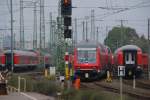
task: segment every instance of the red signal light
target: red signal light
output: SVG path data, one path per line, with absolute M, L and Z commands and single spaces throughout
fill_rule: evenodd
M 65 61 L 69 61 L 69 55 L 65 55 Z
M 64 4 L 67 5 L 69 4 L 69 0 L 64 0 Z
M 65 54 L 64 60 L 66 61 L 69 61 L 69 55 L 67 51 Z

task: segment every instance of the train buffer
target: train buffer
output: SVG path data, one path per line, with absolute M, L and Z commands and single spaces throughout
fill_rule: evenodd
M 110 72 L 111 71 L 107 71 L 106 83 L 107 82 L 112 82 L 112 78 Z

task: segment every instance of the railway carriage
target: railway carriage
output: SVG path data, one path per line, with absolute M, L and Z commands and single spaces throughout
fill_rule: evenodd
M 142 58 L 143 54 L 142 51 L 138 46 L 134 45 L 127 45 L 123 46 L 119 48 L 115 51 L 114 57 L 115 67 L 116 65 L 115 69 L 116 67 L 116 71 L 118 66 L 125 66 L 125 77 L 128 78 L 133 78 L 134 75 L 137 77 L 141 76 L 142 72 L 143 64 Z
M 13 57 L 10 55 L 12 55 L 11 50 L 3 50 L 5 51 L 0 51 L 0 71 L 3 71 L 7 69 L 10 71 L 11 70 L 17 71 L 17 72 L 21 70 L 23 71 L 24 69 L 31 70 L 35 69 L 39 64 L 40 53 L 38 51 L 28 50 L 13 50 Z M 42 56 L 44 56 L 44 63 L 46 68 L 50 67 L 52 62 L 51 61 L 51 55 L 48 53 L 46 53 Z M 13 62 L 13 69 L 12 66 L 12 60 Z
M 52 58 L 51 60 L 51 55 L 47 53 L 47 54 L 44 55 L 45 59 L 45 67 L 47 68 L 53 65 L 51 65 Z
M 13 50 L 13 57 L 14 71 L 16 69 L 27 68 L 31 69 L 35 68 L 38 64 L 38 58 L 37 53 L 36 53 L 32 51 L 17 50 Z M 5 61 L 6 59 L 6 64 L 5 65 L 7 69 L 11 70 L 12 68 L 11 67 L 12 63 L 12 59 L 11 52 L 10 50 L 6 50 L 4 53 L 6 58 Z
M 148 54 L 144 53 L 142 55 L 142 65 L 144 70 L 148 70 Z
M 5 61 L 5 56 L 3 52 L 4 51 L 0 51 L 0 71 L 2 71 L 6 70 L 5 63 L 6 59 Z
M 106 74 L 106 70 L 108 70 L 109 66 L 108 68 L 108 63 L 110 59 L 111 58 L 107 58 L 110 57 L 110 50 L 108 53 L 108 48 L 105 48 L 107 47 L 95 41 L 92 41 L 86 40 L 84 41 L 80 41 L 82 42 L 78 43 L 74 50 L 74 68 L 75 74 L 80 76 L 82 80 L 83 79 L 97 79 Z

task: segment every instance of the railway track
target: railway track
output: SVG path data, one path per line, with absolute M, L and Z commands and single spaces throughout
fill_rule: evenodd
M 148 80 L 141 80 L 137 79 L 136 82 L 136 87 L 138 88 L 147 89 L 145 90 L 150 90 L 150 81 Z M 133 86 L 133 80 L 123 80 L 123 83 L 127 85 Z
M 111 83 L 107 83 L 103 81 L 101 81 L 90 83 L 82 83 L 81 86 L 83 89 L 92 89 L 101 90 L 99 91 L 103 90 L 116 93 L 120 93 L 119 81 L 117 79 L 114 83 L 114 81 Z M 123 94 L 125 94 L 135 98 L 138 100 L 150 100 L 150 95 L 149 91 L 144 89 L 138 88 L 133 89 L 132 86 L 123 84 Z

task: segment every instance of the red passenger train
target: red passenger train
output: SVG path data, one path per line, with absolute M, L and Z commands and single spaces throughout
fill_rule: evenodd
M 148 62 L 145 61 L 148 61 L 148 58 L 146 54 L 143 54 L 141 48 L 137 47 L 139 46 L 133 45 L 126 45 L 124 46 L 123 46 L 119 48 L 115 51 L 114 57 L 114 61 L 116 69 L 117 71 L 117 67 L 120 66 L 125 66 L 125 78 L 133 78 L 134 74 L 136 77 L 140 77 L 142 73 L 144 65 L 145 67 L 148 66 Z
M 32 70 L 38 66 L 39 64 L 39 56 L 40 58 L 39 52 L 30 50 L 13 50 L 13 70 L 15 71 L 19 69 L 22 69 L 20 70 L 25 69 Z M 0 53 L 0 71 L 7 70 L 5 69 L 12 70 L 12 61 L 11 50 L 6 50 L 1 52 Z M 47 67 L 47 68 L 51 66 L 51 55 L 47 53 L 44 54 L 44 59 L 43 57 L 44 61 L 45 67 Z
M 4 53 L 2 52 L 4 51 L 0 51 L 0 71 L 2 71 L 6 69 L 5 66 L 5 62 L 6 62 Z
M 80 76 L 82 80 L 83 79 L 97 79 L 102 76 L 106 74 L 106 70 L 108 70 L 112 63 L 112 57 L 111 50 L 107 47 L 101 44 L 96 42 L 97 41 L 93 41 L 85 40 L 87 41 L 82 41 L 79 43 L 77 45 L 74 50 L 74 68 L 75 74 Z
M 38 54 L 36 52 L 24 50 L 13 50 L 13 58 L 14 70 L 17 69 L 25 68 L 29 68 L 32 69 L 36 67 L 38 63 Z M 13 69 L 11 68 L 12 62 L 11 50 L 6 50 L 4 53 L 6 59 L 4 60 L 6 60 L 5 67 L 9 70 Z

